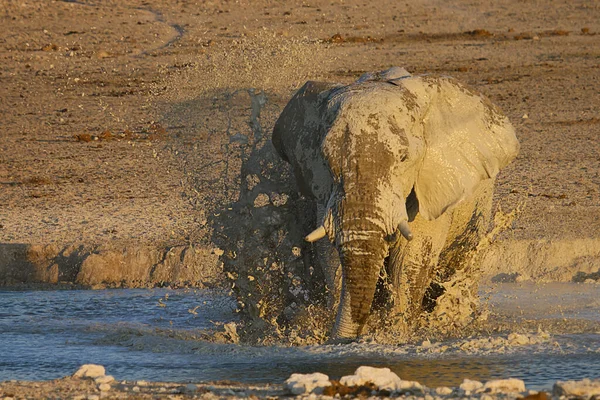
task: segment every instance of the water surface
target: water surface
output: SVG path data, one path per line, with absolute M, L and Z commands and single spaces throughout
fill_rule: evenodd
M 45 380 L 72 374 L 82 363 L 104 364 L 108 373 L 119 379 L 187 382 L 229 380 L 247 383 L 260 382 L 281 382 L 295 372 L 325 372 L 333 378 L 352 373 L 359 365 L 387 366 L 404 379 L 416 380 L 428 386 L 457 386 L 466 378 L 480 380 L 513 377 L 523 379 L 529 389 L 549 389 L 556 380 L 591 378 L 600 377 L 600 285 L 580 284 L 533 285 L 529 284 L 501 284 L 481 290 L 492 312 L 512 324 L 515 332 L 526 332 L 523 322 L 539 321 L 539 329 L 549 331 L 551 337 L 544 343 L 483 352 L 453 351 L 466 341 L 478 338 L 447 341 L 450 352 L 429 354 L 417 345 L 393 346 L 370 344 L 330 345 L 301 347 L 257 347 L 211 343 L 202 339 L 201 331 L 236 319 L 233 300 L 218 292 L 205 290 L 136 289 L 52 291 L 0 291 L 0 379 Z

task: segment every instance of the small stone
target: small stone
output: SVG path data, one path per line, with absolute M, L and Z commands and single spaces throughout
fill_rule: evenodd
M 327 375 L 320 373 L 314 373 L 312 374 L 293 374 L 285 381 L 286 387 L 292 394 L 296 395 L 313 393 L 317 394 L 321 394 L 324 388 L 332 385 Z
M 140 387 L 138 386 L 134 386 L 131 390 L 134 392 L 138 392 L 140 391 Z
M 99 385 L 98 388 L 101 392 L 105 392 L 110 390 L 111 389 L 111 385 L 107 383 L 103 383 Z
M 474 380 L 464 379 L 462 384 L 458 387 L 462 390 L 466 392 L 472 393 L 484 387 L 483 383 Z
M 105 375 L 105 369 L 103 366 L 94 364 L 85 364 L 80 367 L 73 375 L 74 378 L 91 378 L 93 379 Z
M 573 396 L 587 398 L 600 395 L 600 379 L 592 380 L 588 379 L 584 379 L 580 381 L 558 381 L 554 384 L 553 391 L 553 397 L 568 396 L 569 397 Z
M 522 380 L 513 378 L 505 379 L 487 381 L 483 388 L 484 392 L 495 393 L 525 392 L 525 385 Z
M 439 387 L 435 389 L 435 393 L 442 396 L 446 396 L 452 394 L 453 390 L 451 388 L 447 387 Z
M 528 114 L 524 114 L 522 117 L 522 119 L 528 119 L 529 118 Z
M 100 398 L 100 396 L 96 395 L 91 394 L 93 395 L 87 395 L 87 400 L 99 400 Z
M 424 391 L 422 385 L 417 382 L 411 381 L 405 381 L 401 379 L 393 372 L 388 368 L 377 368 L 366 366 L 362 366 L 356 369 L 355 375 L 345 376 L 340 379 L 340 383 L 346 386 L 362 386 L 371 383 L 379 390 L 402 393 L 407 392 L 415 393 Z
M 110 383 L 114 381 L 115 380 L 113 376 L 109 375 L 104 375 L 106 376 L 101 376 L 94 379 L 95 383 L 97 384 Z

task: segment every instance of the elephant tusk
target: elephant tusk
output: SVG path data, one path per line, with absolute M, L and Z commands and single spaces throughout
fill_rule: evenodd
M 314 242 L 326 236 L 326 232 L 324 226 L 322 225 L 316 229 L 305 237 L 306 242 Z
M 407 221 L 401 221 L 399 225 L 399 229 L 402 235 L 409 241 L 413 239 L 413 235 L 411 231 Z

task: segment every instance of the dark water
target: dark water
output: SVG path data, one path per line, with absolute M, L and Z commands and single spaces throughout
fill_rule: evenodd
M 233 301 L 220 293 L 198 290 L 165 290 L 39 291 L 0 291 L 0 381 L 12 379 L 35 380 L 53 379 L 71 374 L 82 364 L 93 363 L 104 365 L 109 373 L 118 379 L 170 381 L 204 381 L 227 380 L 243 382 L 282 382 L 292 373 L 324 372 L 333 378 L 352 373 L 360 365 L 387 366 L 404 379 L 416 380 L 428 386 L 457 386 L 465 378 L 480 380 L 513 377 L 523 379 L 529 389 L 549 389 L 556 380 L 591 378 L 600 377 L 600 285 L 557 284 L 544 286 L 504 284 L 485 291 L 492 310 L 510 320 L 514 319 L 515 331 L 519 331 L 520 321 L 536 319 L 553 321 L 549 326 L 574 325 L 574 329 L 561 330 L 542 344 L 472 353 L 458 350 L 459 344 L 476 338 L 448 342 L 450 350 L 443 354 L 428 354 L 417 346 L 388 346 L 373 344 L 359 344 L 286 348 L 280 347 L 256 347 L 211 343 L 201 339 L 202 330 L 236 319 Z

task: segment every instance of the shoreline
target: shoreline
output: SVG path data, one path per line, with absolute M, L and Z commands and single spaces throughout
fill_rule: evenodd
M 73 245 L 61 247 L 54 245 L 0 244 L 0 288 L 33 285 L 43 285 L 49 289 L 54 285 L 85 289 L 166 287 L 222 287 L 226 282 L 219 257 L 223 252 L 219 248 L 196 244 L 173 246 L 139 245 L 133 242 L 125 243 L 118 242 L 99 246 Z M 481 267 L 481 283 L 496 282 L 514 282 L 529 281 L 539 283 L 600 281 L 598 265 L 600 261 L 600 239 L 588 238 L 584 239 L 544 240 L 498 240 L 489 245 L 478 255 Z M 126 265 L 126 268 L 115 268 L 115 265 Z
M 81 366 L 73 375 L 46 381 L 25 381 L 13 380 L 0 382 L 0 394 L 4 399 L 21 398 L 53 398 L 60 397 L 81 400 L 93 400 L 103 398 L 125 398 L 148 399 L 166 398 L 189 399 L 195 398 L 210 399 L 220 398 L 243 399 L 269 399 L 285 397 L 296 397 L 318 399 L 330 399 L 336 397 L 354 398 L 358 397 L 449 400 L 462 398 L 481 399 L 526 399 L 533 400 L 590 398 L 600 393 L 600 379 L 592 380 L 587 378 L 577 381 L 556 381 L 551 390 L 528 390 L 522 380 L 512 378 L 498 379 L 481 382 L 465 378 L 459 386 L 453 387 L 443 386 L 430 388 L 413 381 L 404 381 L 387 368 L 359 367 L 353 375 L 342 377 L 339 381 L 317 372 L 310 374 L 292 374 L 283 384 L 246 384 L 229 381 L 207 382 L 157 382 L 142 380 L 116 380 L 111 375 L 107 375 L 103 366 L 91 364 Z

